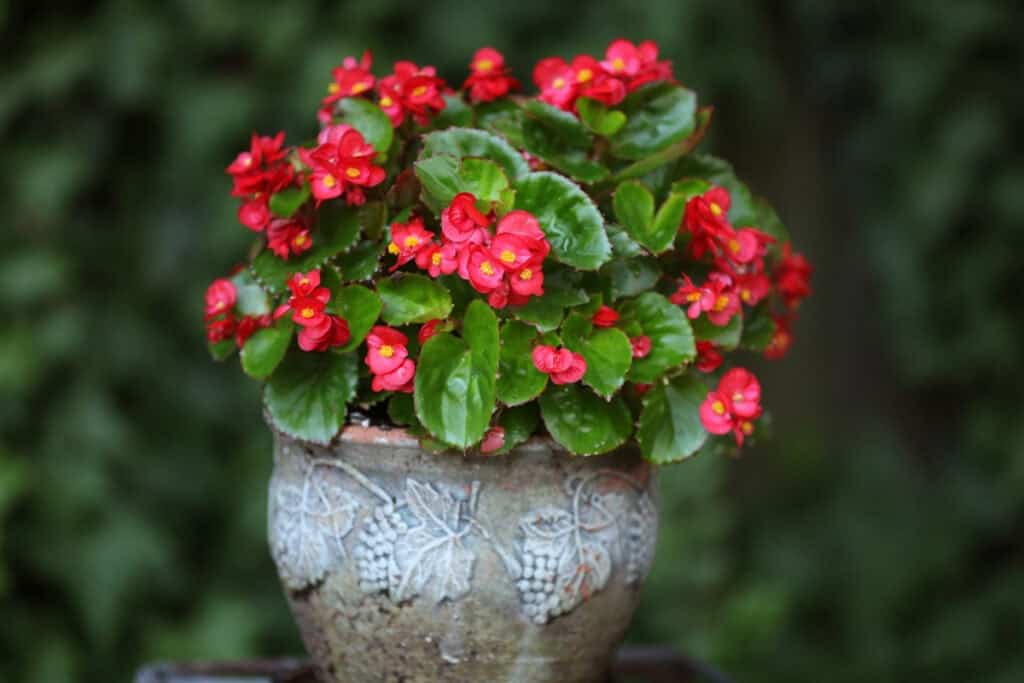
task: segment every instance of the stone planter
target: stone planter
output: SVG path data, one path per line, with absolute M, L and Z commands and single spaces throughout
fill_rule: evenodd
M 419 682 L 468 682 L 593 683 L 605 681 L 615 651 L 637 606 L 640 588 L 652 561 L 657 532 L 656 472 L 631 445 L 603 457 L 571 457 L 551 440 L 536 438 L 501 457 L 437 455 L 423 451 L 405 431 L 347 427 L 332 447 L 324 448 L 276 435 L 274 474 L 270 483 L 269 535 L 272 554 L 305 643 L 324 683 Z

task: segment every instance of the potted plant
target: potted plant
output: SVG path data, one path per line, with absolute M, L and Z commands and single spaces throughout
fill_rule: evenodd
M 614 41 L 603 57 L 545 58 L 533 71 L 539 94 L 525 97 L 496 49 L 479 49 L 461 88 L 453 91 L 431 68 L 400 61 L 387 77 L 374 76 L 369 53 L 336 68 L 318 113 L 320 133 L 311 143 L 286 147 L 283 135 L 259 137 L 228 166 L 240 222 L 258 236 L 247 261 L 207 290 L 205 316 L 210 350 L 220 360 L 238 350 L 244 372 L 264 383 L 263 410 L 275 438 L 275 469 L 270 486 L 270 546 L 303 636 L 324 681 L 601 681 L 630 618 L 653 557 L 657 526 L 656 467 L 712 449 L 734 449 L 755 435 L 762 402 L 756 376 L 724 358 L 744 351 L 779 358 L 790 345 L 789 323 L 809 288 L 810 266 L 790 249 L 785 228 L 769 204 L 753 195 L 724 161 L 694 152 L 712 117 L 678 81 L 652 42 Z

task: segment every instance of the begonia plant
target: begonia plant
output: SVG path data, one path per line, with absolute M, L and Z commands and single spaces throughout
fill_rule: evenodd
M 323 445 L 335 439 L 353 413 L 407 429 L 432 450 L 473 449 L 497 455 L 544 431 L 575 455 L 605 453 L 634 438 L 647 458 L 660 464 L 687 458 L 710 442 L 744 444 L 762 414 L 760 382 L 734 360 L 749 352 L 779 359 L 791 345 L 790 326 L 801 300 L 809 294 L 810 266 L 789 244 L 786 230 L 773 209 L 744 185 L 725 161 L 695 151 L 711 121 L 711 107 L 698 107 L 696 94 L 678 82 L 654 43 L 615 40 L 600 57 L 544 58 L 532 72 L 538 94 L 524 95 L 499 51 L 479 49 L 460 88 L 447 85 L 431 67 L 400 61 L 386 77 L 374 75 L 370 53 L 335 68 L 317 113 L 320 129 L 315 141 L 287 147 L 283 135 L 256 136 L 228 167 L 241 225 L 258 235 L 247 260 L 207 290 L 205 314 L 209 349 L 220 360 L 239 350 L 243 371 L 264 383 L 264 411 L 274 430 Z

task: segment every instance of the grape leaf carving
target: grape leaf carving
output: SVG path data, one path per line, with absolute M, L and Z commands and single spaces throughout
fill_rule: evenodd
M 334 568 L 345 559 L 346 553 L 343 541 L 353 527 L 359 505 L 338 481 L 339 475 L 333 470 L 308 466 L 305 471 L 301 486 L 284 482 L 275 477 L 271 486 L 273 551 L 283 580 L 290 588 L 300 589 L 323 578 L 327 571 Z
M 412 515 L 419 524 L 395 542 L 395 556 L 402 576 L 392 598 L 396 603 L 421 594 L 437 603 L 445 600 L 455 600 L 469 593 L 476 556 L 464 541 L 472 529 L 472 517 L 477 495 L 478 485 L 474 484 L 473 491 L 468 501 L 448 491 L 442 493 L 432 486 L 408 478 L 406 486 L 406 503 Z
M 575 552 L 564 557 L 559 567 L 559 580 L 556 590 L 563 611 L 570 611 L 606 586 L 610 577 L 612 567 L 610 553 L 604 545 L 593 542 L 582 542 Z

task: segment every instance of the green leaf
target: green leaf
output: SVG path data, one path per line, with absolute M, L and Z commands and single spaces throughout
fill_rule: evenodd
M 501 330 L 501 348 L 499 360 L 499 373 L 496 392 L 498 400 L 507 405 L 516 405 L 525 403 L 534 399 L 544 390 L 549 377 L 535 368 L 532 358 L 532 351 L 539 333 L 537 329 L 529 325 L 516 321 L 506 321 Z
M 447 289 L 441 284 L 424 275 L 404 273 L 399 273 L 377 282 L 377 290 L 383 302 L 382 318 L 388 325 L 402 325 L 410 323 L 423 323 L 433 319 L 447 318 L 452 309 L 452 299 Z
M 438 333 L 427 341 L 421 350 L 415 383 L 415 401 L 416 413 L 422 423 L 433 436 L 443 442 L 459 448 L 469 448 L 480 440 L 488 428 L 495 405 L 496 380 L 498 368 L 499 336 L 497 318 L 490 307 L 480 300 L 469 303 L 463 325 L 463 335 L 461 339 L 447 332 Z
M 680 86 L 662 82 L 645 86 L 626 97 L 621 106 L 627 117 L 626 123 L 611 140 L 611 150 L 614 155 L 625 159 L 638 160 L 653 154 L 666 147 L 687 137 L 696 127 L 696 95 L 691 91 Z
M 554 439 L 572 453 L 578 455 L 591 455 L 607 452 L 625 443 L 633 431 L 632 416 L 628 407 L 620 395 L 607 402 L 589 390 L 577 384 L 559 386 L 552 384 L 539 399 L 542 418 L 549 432 Z
M 684 181 L 673 184 L 672 192 L 682 192 L 692 178 L 700 179 L 712 184 L 725 188 L 730 194 L 731 204 L 727 219 L 735 226 L 756 226 L 759 218 L 754 199 L 748 187 L 736 175 L 731 164 L 721 159 L 708 155 L 692 154 L 679 159 L 672 168 L 673 177 Z
M 290 319 L 281 319 L 273 326 L 265 328 L 256 332 L 247 340 L 240 353 L 242 369 L 250 376 L 256 379 L 264 379 L 272 374 L 286 354 L 292 337 L 294 326 Z
M 552 167 L 581 182 L 588 183 L 599 182 L 610 175 L 610 171 L 603 165 L 589 158 L 590 152 L 589 147 L 572 147 L 563 140 L 557 131 L 535 120 L 525 120 L 522 127 L 523 137 L 522 147 L 528 152 Z
M 669 382 L 657 384 L 643 396 L 643 408 L 638 425 L 637 438 L 645 458 L 657 464 L 665 464 L 682 460 L 695 454 L 707 440 L 708 434 L 701 423 L 699 410 L 708 393 L 706 386 L 698 378 L 688 375 L 680 375 Z
M 742 336 L 740 342 L 741 347 L 760 353 L 764 351 L 770 344 L 775 332 L 775 324 L 771 317 L 770 308 L 767 302 L 763 302 L 752 309 L 747 310 L 744 315 Z
M 262 285 L 274 294 L 284 290 L 288 278 L 295 272 L 306 272 L 320 268 L 325 262 L 350 248 L 359 236 L 360 228 L 359 216 L 356 209 L 345 205 L 338 200 L 324 204 L 320 209 L 317 218 L 317 229 L 313 236 L 313 247 L 298 258 L 294 257 L 288 260 L 281 259 L 268 249 L 264 249 L 254 260 L 251 267 L 251 272 Z
M 497 424 L 505 430 L 503 446 L 490 455 L 497 455 L 507 453 L 517 446 L 525 442 L 536 432 L 540 422 L 539 411 L 536 403 L 528 403 L 523 405 L 505 409 L 499 415 Z
M 610 295 L 612 300 L 634 296 L 650 290 L 656 285 L 662 274 L 658 260 L 649 256 L 638 256 L 631 258 L 615 258 L 601 268 L 601 274 L 608 278 L 610 283 Z
M 576 99 L 576 107 L 583 125 L 601 136 L 608 137 L 615 135 L 625 125 L 627 118 L 623 112 L 616 110 L 610 110 L 603 104 L 586 96 Z
M 621 183 L 616 190 L 613 197 L 613 208 L 617 220 L 633 240 L 646 246 L 649 229 L 654 217 L 655 203 L 653 194 L 639 181 L 632 180 Z
M 671 247 L 679 231 L 688 198 L 684 195 L 670 194 L 662 204 L 654 218 L 650 231 L 649 241 L 646 245 L 657 255 Z
M 415 414 L 414 402 L 413 395 L 406 393 L 396 393 L 388 400 L 388 416 L 393 423 L 400 426 L 419 426 L 419 421 Z
M 705 313 L 696 319 L 690 321 L 695 339 L 699 341 L 710 341 L 723 350 L 729 351 L 737 347 L 741 339 L 743 324 L 742 315 L 734 315 L 726 326 L 716 326 L 708 319 Z
M 556 134 L 567 144 L 571 146 L 588 148 L 592 143 L 591 135 L 575 116 L 551 105 L 536 99 L 528 99 L 523 101 L 521 105 L 531 118 L 539 122 Z
M 674 182 L 671 187 L 671 194 L 684 197 L 685 201 L 691 198 L 705 193 L 712 186 L 709 182 L 703 179 L 697 178 L 687 178 Z
M 326 446 L 339 433 L 345 422 L 347 403 L 354 397 L 358 380 L 359 360 L 355 354 L 308 353 L 293 349 L 269 379 L 264 389 L 263 398 L 264 406 L 273 428 L 289 436 Z
M 364 240 L 355 245 L 352 249 L 337 258 L 337 264 L 340 270 L 342 278 L 347 281 L 357 281 L 370 280 L 380 267 L 380 258 L 384 249 L 383 243 L 370 240 Z
M 275 193 L 270 197 L 269 204 L 269 208 L 274 215 L 280 218 L 290 218 L 309 198 L 311 193 L 309 185 L 304 185 L 299 188 L 288 188 Z
M 535 215 L 552 247 L 552 255 L 560 261 L 581 270 L 595 270 L 610 258 L 611 249 L 604 227 L 603 218 L 591 199 L 576 185 L 562 176 L 549 172 L 531 173 L 517 182 L 516 209 L 523 209 Z
M 211 356 L 215 361 L 222 362 L 231 356 L 237 348 L 233 338 L 214 343 L 207 343 L 208 350 Z
M 363 340 L 377 320 L 383 306 L 382 301 L 376 293 L 367 288 L 360 285 L 351 285 L 342 288 L 335 293 L 329 303 L 329 308 L 332 312 L 346 320 L 351 336 L 350 340 L 340 348 L 340 352 L 347 352 L 356 348 Z
M 614 224 L 610 224 L 606 226 L 607 234 L 612 247 L 612 252 L 615 257 L 625 257 L 642 255 L 646 253 L 642 246 L 632 239 L 622 227 Z
M 377 159 L 381 161 L 385 160 L 392 143 L 394 132 L 391 122 L 387 114 L 377 105 L 369 100 L 357 97 L 346 97 L 338 102 L 338 113 L 335 117 L 336 122 L 348 124 L 358 130 L 377 153 Z
M 464 128 L 451 128 L 446 130 L 430 133 L 423 137 L 423 149 L 420 155 L 420 160 L 440 154 L 447 154 L 460 159 L 464 157 L 478 157 L 491 160 L 500 165 L 510 179 L 517 179 L 529 172 L 528 164 L 517 151 L 503 139 L 492 134 L 479 130 Z
M 628 337 L 620 329 L 610 328 L 594 330 L 590 318 L 574 313 L 568 317 L 563 325 L 561 335 L 564 345 L 571 350 L 582 355 L 587 363 L 587 369 L 582 381 L 604 398 L 609 398 L 622 386 L 632 361 L 632 348 Z
M 261 287 L 247 270 L 242 270 L 232 276 L 231 281 L 236 289 L 236 309 L 241 315 L 260 316 L 271 312 L 271 303 L 266 291 Z
M 499 204 L 499 210 L 503 211 L 511 208 L 506 205 L 510 199 L 508 178 L 499 165 L 486 159 L 470 158 L 459 160 L 449 155 L 438 155 L 416 162 L 415 171 L 423 189 L 423 199 L 435 214 L 440 214 L 441 210 L 450 204 L 455 195 L 462 192 L 472 193 L 480 202 L 486 204 L 481 210 L 490 211 L 492 202 Z
M 470 127 L 473 123 L 473 110 L 465 101 L 461 93 L 450 93 L 442 96 L 445 102 L 445 107 L 431 121 L 432 127 L 439 130 L 454 127 Z
M 513 102 L 507 99 L 503 99 L 481 104 L 476 106 L 477 126 L 494 133 L 505 139 L 514 146 L 521 147 L 523 142 L 522 124 L 525 117 L 522 110 Z
M 627 325 L 633 323 L 652 341 L 652 351 L 643 359 L 634 359 L 628 376 L 631 381 L 643 383 L 652 383 L 666 371 L 693 359 L 696 353 L 693 333 L 688 320 L 680 308 L 674 305 L 665 297 L 655 292 L 647 292 L 621 306 L 619 310 L 623 323 Z
M 582 273 L 556 263 L 546 263 L 544 267 L 544 295 L 531 297 L 525 305 L 509 307 L 510 314 L 517 319 L 531 324 L 542 332 L 552 331 L 560 325 L 567 307 L 583 304 L 589 302 L 589 297 L 582 285 Z

